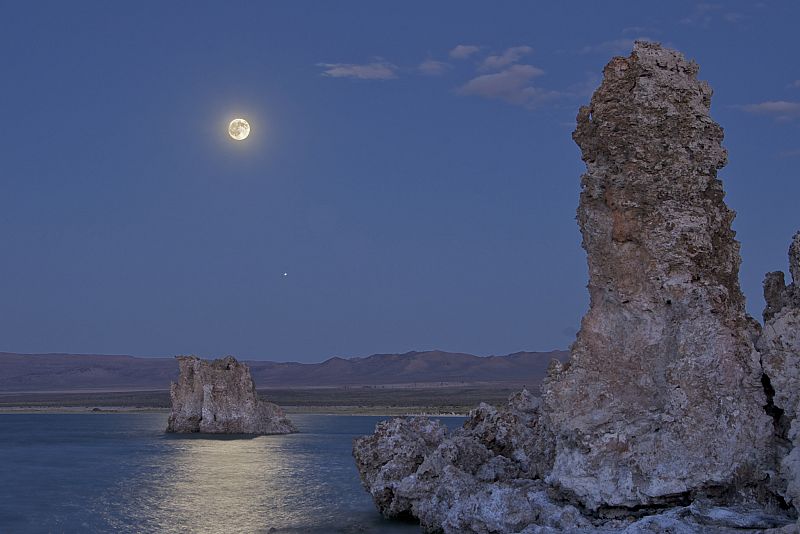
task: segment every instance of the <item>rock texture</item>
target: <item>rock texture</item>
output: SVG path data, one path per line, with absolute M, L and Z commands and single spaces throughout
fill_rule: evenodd
M 789 250 L 789 269 L 793 282 L 786 286 L 783 272 L 772 272 L 767 274 L 764 283 L 764 294 L 766 302 L 763 333 L 758 342 L 758 347 L 762 355 L 762 364 L 771 395 L 770 404 L 777 437 L 777 457 L 780 463 L 777 490 L 788 502 L 800 509 L 800 470 L 800 401 L 800 231 L 795 235 Z
M 177 382 L 173 382 L 170 390 L 172 407 L 168 422 L 167 432 L 187 433 L 242 434 L 284 434 L 298 431 L 277 405 L 259 400 L 247 365 L 238 362 L 231 356 L 211 361 L 202 360 L 194 356 L 178 356 L 180 374 Z
M 498 410 L 484 403 L 471 412 L 463 428 L 450 435 L 440 423 L 423 418 L 399 418 L 377 424 L 375 434 L 354 440 L 354 455 L 363 484 L 369 490 L 382 514 L 387 517 L 417 517 L 426 531 L 467 532 L 520 532 L 530 524 L 555 531 L 583 528 L 589 529 L 593 526 L 574 506 L 554 501 L 546 484 L 539 480 L 547 461 L 541 457 L 540 449 L 549 449 L 540 442 L 539 401 L 526 391 L 511 395 L 507 406 Z
M 577 216 L 588 260 L 590 305 L 566 364 L 554 360 L 543 385 L 541 401 L 522 391 L 499 410 L 484 404 L 473 410 L 463 428 L 451 433 L 429 420 L 401 419 L 381 424 L 374 435 L 354 441 L 354 455 L 363 481 L 384 516 L 416 516 L 426 531 L 497 533 L 606 532 L 653 533 L 794 531 L 800 490 L 800 437 L 797 348 L 796 283 L 788 286 L 772 272 L 765 283 L 768 305 L 764 337 L 757 322 L 747 315 L 738 279 L 739 247 L 730 225 L 735 215 L 726 205 L 717 172 L 726 162 L 721 129 L 709 116 L 711 89 L 697 78 L 698 66 L 658 44 L 637 42 L 629 58 L 614 58 L 605 68 L 603 81 L 588 106 L 580 110 L 574 138 L 581 149 L 586 166 Z M 800 276 L 800 240 L 795 239 L 789 257 L 795 282 Z
M 396 418 L 378 423 L 374 434 L 356 440 L 357 445 L 354 449 L 354 458 L 363 483 L 371 494 L 378 509 L 385 517 L 400 517 L 411 514 L 411 502 L 400 486 L 407 478 L 413 476 L 426 457 L 436 449 L 444 440 L 447 434 L 446 428 L 437 421 L 432 421 L 424 417 Z
M 785 514 L 751 503 L 723 506 L 707 499 L 698 499 L 690 504 L 662 510 L 623 510 L 612 516 L 593 515 L 542 479 L 546 468 L 551 462 L 542 452 L 553 448 L 542 441 L 547 435 L 540 426 L 541 416 L 539 400 L 523 391 L 510 397 L 507 405 L 499 409 L 483 404 L 471 411 L 462 428 L 450 433 L 438 422 L 421 417 L 397 418 L 379 423 L 374 434 L 354 440 L 353 452 L 363 484 L 371 494 L 380 512 L 387 518 L 418 518 L 424 532 L 553 534 L 558 533 L 698 533 L 760 532 L 764 529 L 785 526 L 791 520 Z
M 580 109 L 575 137 L 588 169 L 583 176 L 578 218 L 589 267 L 590 308 L 583 321 L 568 364 L 555 370 L 544 382 L 543 399 L 556 444 L 555 461 L 549 481 L 574 494 L 588 508 L 670 503 L 683 499 L 693 491 L 729 486 L 735 478 L 756 481 L 767 454 L 772 423 L 762 408 L 766 404 L 758 355 L 752 344 L 753 322 L 746 314 L 738 280 L 739 248 L 730 225 L 735 215 L 725 204 L 722 184 L 715 174 L 726 163 L 722 129 L 708 116 L 712 89 L 697 78 L 698 66 L 675 52 L 650 43 L 638 43 L 630 57 L 613 59 L 605 68 L 603 81 L 588 106 Z

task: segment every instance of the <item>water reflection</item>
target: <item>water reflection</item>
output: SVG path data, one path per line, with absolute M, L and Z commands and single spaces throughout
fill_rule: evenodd
M 419 526 L 384 521 L 377 513 L 360 487 L 350 453 L 351 438 L 345 431 L 337 436 L 327 432 L 235 439 L 204 436 L 164 436 L 154 440 L 161 453 L 151 464 L 140 469 L 136 478 L 125 482 L 113 504 L 107 502 L 98 508 L 108 515 L 107 522 L 112 528 L 124 531 L 178 533 L 260 532 L 293 533 L 419 532 Z M 312 421 L 311 427 L 318 430 L 318 422 Z
M 286 505 L 286 489 L 281 487 L 291 476 L 291 466 L 275 438 L 260 437 L 252 439 L 168 439 L 167 443 L 173 450 L 171 464 L 152 502 L 144 503 L 146 508 L 160 512 L 153 518 L 161 531 L 224 532 L 228 531 L 255 532 L 298 523 Z
M 254 533 L 274 531 L 281 534 L 386 533 L 419 533 L 418 525 L 383 521 L 368 495 L 361 487 L 351 454 L 352 438 L 372 432 L 379 417 L 300 415 L 292 417 L 302 433 L 284 436 L 268 436 L 249 439 L 214 439 L 207 436 L 165 436 L 166 414 L 19 414 L 0 417 L 0 532 Z M 446 425 L 461 425 L 461 420 L 445 419 Z

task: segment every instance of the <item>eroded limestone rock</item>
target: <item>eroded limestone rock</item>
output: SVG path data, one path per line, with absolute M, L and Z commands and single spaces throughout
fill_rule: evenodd
M 259 400 L 247 364 L 239 363 L 231 356 L 211 361 L 203 360 L 194 356 L 178 356 L 180 374 L 177 382 L 172 383 L 170 391 L 172 407 L 168 422 L 167 432 L 188 433 L 196 432 L 222 434 L 283 434 L 297 432 L 296 428 L 277 405 Z

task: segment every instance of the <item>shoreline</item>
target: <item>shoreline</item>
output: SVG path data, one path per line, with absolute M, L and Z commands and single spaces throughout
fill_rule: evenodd
M 287 415 L 333 415 L 356 416 L 382 416 L 391 417 L 414 416 L 445 417 L 466 417 L 469 410 L 460 411 L 446 410 L 439 410 L 434 407 L 373 407 L 340 406 L 282 406 Z M 171 409 L 160 407 L 90 406 L 5 406 L 0 408 L 0 415 L 40 414 L 45 415 L 72 414 L 89 414 L 93 415 L 116 414 L 131 414 L 154 413 L 169 414 Z
M 380 416 L 431 415 L 438 417 L 450 415 L 463 416 L 483 402 L 496 406 L 502 406 L 506 404 L 510 395 L 518 390 L 515 386 L 505 385 L 496 388 L 478 387 L 411 389 L 353 389 L 349 388 L 258 390 L 261 400 L 277 404 L 290 416 L 294 414 L 320 414 Z M 32 413 L 48 414 L 69 413 L 168 413 L 171 405 L 168 391 L 73 392 L 63 393 L 23 393 L 0 392 L 0 413 L 7 414 Z

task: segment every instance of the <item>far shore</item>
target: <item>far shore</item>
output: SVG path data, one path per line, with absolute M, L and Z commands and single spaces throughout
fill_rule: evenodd
M 451 416 L 463 416 L 482 402 L 497 405 L 503 405 L 510 394 L 521 389 L 515 385 L 472 386 L 417 388 L 308 388 L 259 390 L 260 398 L 280 405 L 287 414 L 314 414 L 392 416 L 414 415 Z M 26 393 L 0 392 L 0 414 L 54 414 L 87 413 L 100 415 L 111 413 L 168 413 L 170 405 L 169 392 L 161 390 L 153 391 L 106 391 L 30 392 Z
M 283 406 L 284 411 L 289 415 L 296 414 L 323 415 L 376 416 L 398 417 L 407 416 L 454 417 L 465 417 L 471 408 L 460 411 L 441 411 L 433 407 L 427 409 L 416 407 L 373 407 L 337 406 L 301 407 L 297 406 Z M 38 407 L 34 406 L 5 406 L 0 408 L 0 415 L 23 414 L 90 414 L 94 415 L 156 413 L 167 414 L 171 411 L 166 408 L 122 407 L 117 406 L 111 407 L 55 406 Z

